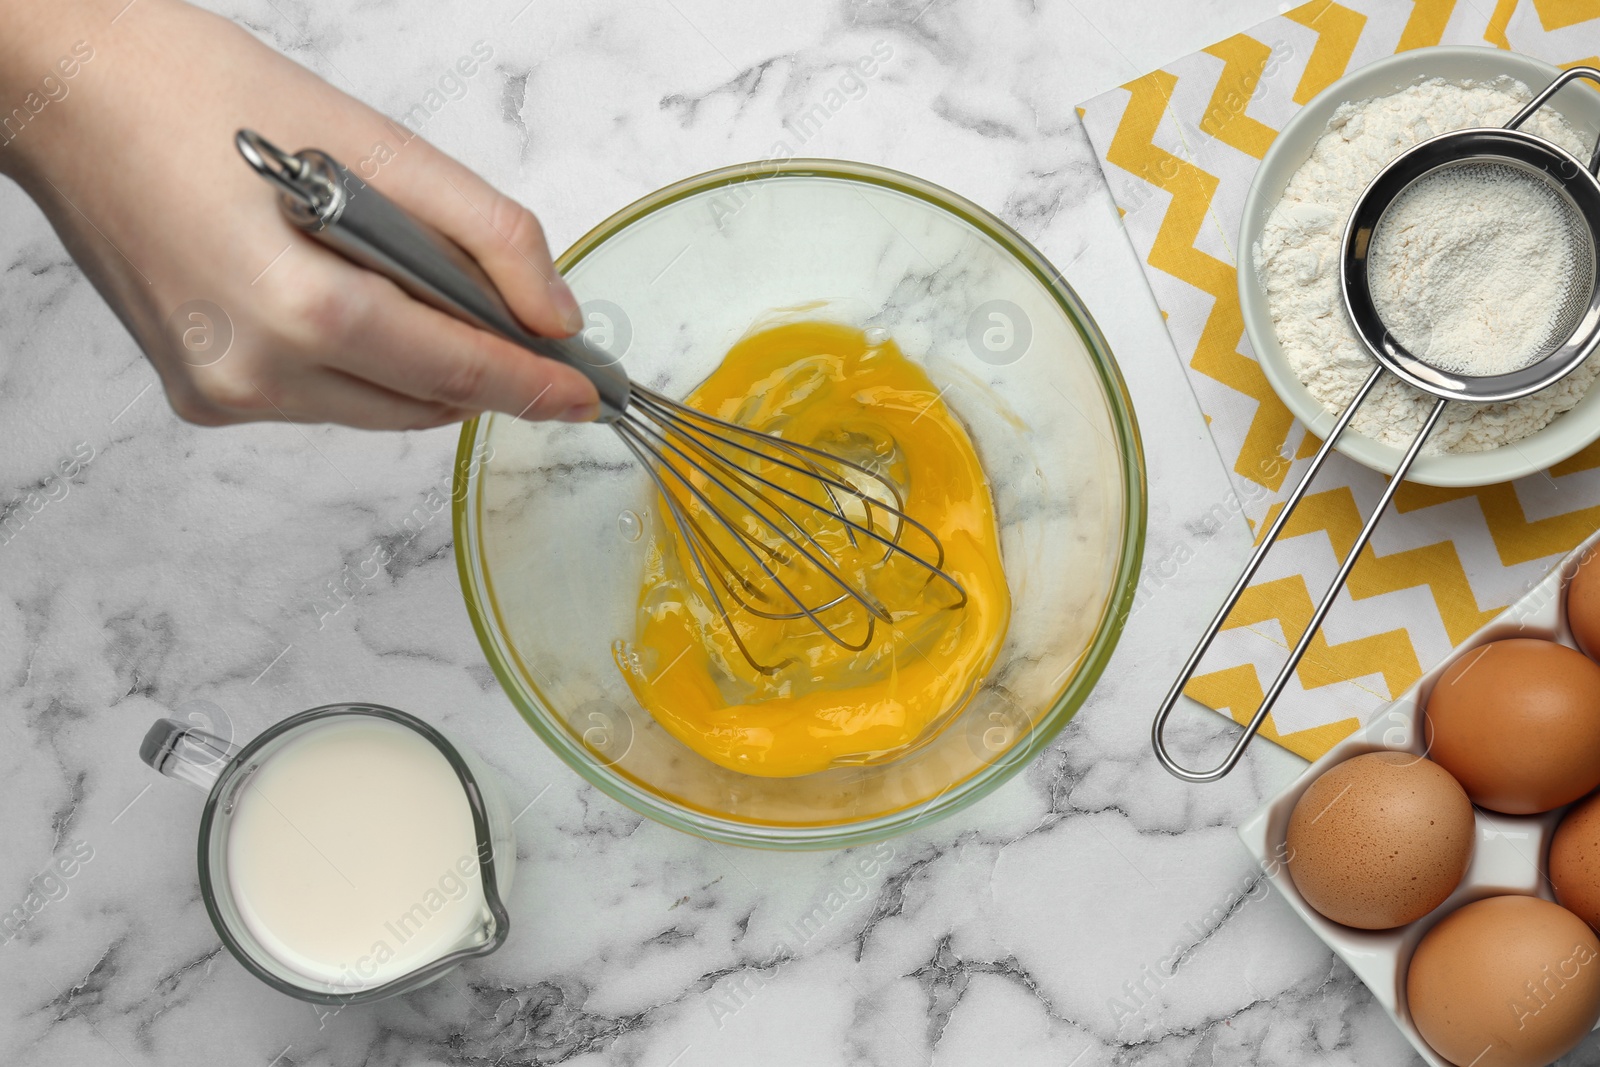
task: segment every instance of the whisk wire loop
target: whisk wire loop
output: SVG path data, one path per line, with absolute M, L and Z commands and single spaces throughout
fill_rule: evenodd
M 723 511 L 713 506 L 705 494 L 687 475 L 666 459 L 661 445 L 651 443 L 645 434 L 654 432 L 625 417 L 612 425 L 649 471 L 675 523 L 717 611 L 744 658 L 758 671 L 772 675 L 788 663 L 764 664 L 751 653 L 715 587 L 719 585 L 742 604 L 726 571 L 713 569 L 714 578 L 707 570 L 701 550 L 709 550 L 722 560 L 737 581 L 748 586 L 748 580 L 732 566 L 670 488 L 664 474 L 669 474 L 695 497 L 707 511 L 742 546 L 765 575 L 800 612 L 795 617 L 805 617 L 823 634 L 846 650 L 858 652 L 867 648 L 875 631 L 870 615 L 865 635 L 857 643 L 848 640 L 821 618 L 821 608 L 812 608 L 785 581 L 757 548 L 769 548 L 740 530 Z M 846 594 L 870 603 L 832 570 L 819 564 L 779 529 L 778 533 L 828 576 L 835 579 Z M 678 449 L 658 436 L 666 448 Z
M 808 609 L 772 569 L 772 564 L 787 565 L 793 561 L 773 554 L 770 546 L 739 527 L 690 476 L 667 458 L 669 451 L 728 496 L 740 499 L 728 482 L 687 453 L 668 436 L 653 428 L 625 419 L 618 422 L 618 429 L 633 432 L 640 443 L 653 454 L 660 469 L 670 473 L 745 550 L 774 583 L 796 602 L 805 614 L 821 625 L 814 615 L 819 609 Z M 893 621 L 887 611 L 867 594 L 851 585 L 837 570 L 815 556 L 776 521 L 745 501 L 744 513 L 759 517 L 763 524 L 846 595 L 855 599 L 871 612 L 887 621 Z M 653 446 L 646 436 L 655 440 Z
M 750 651 L 733 622 L 700 555 L 699 542 L 704 540 L 703 533 L 695 523 L 685 515 L 656 468 L 647 450 L 628 433 L 618 428 L 618 435 L 653 480 L 674 521 L 680 529 L 688 530 L 692 528 L 697 536 L 687 537 L 685 542 L 692 562 L 728 633 L 743 657 L 758 672 L 769 676 L 777 673 L 792 662 L 788 659 L 776 664 L 762 664 Z
M 752 653 L 731 616 L 731 605 L 760 618 L 783 622 L 805 619 L 832 642 L 850 651 L 862 651 L 872 642 L 878 620 L 891 625 L 895 617 L 867 588 L 864 580 L 852 580 L 813 519 L 857 549 L 867 542 L 883 548 L 879 564 L 897 556 L 928 572 L 924 588 L 939 579 L 956 593 L 955 609 L 967 604 L 966 590 L 944 568 L 944 547 L 929 527 L 905 514 L 903 493 L 891 480 L 863 465 L 813 446 L 785 440 L 693 409 L 634 382 L 624 416 L 610 424 L 650 474 L 714 608 L 743 657 L 757 670 L 771 675 L 789 663 L 767 664 Z M 865 609 L 864 633 L 853 641 L 840 629 L 849 620 L 825 616 L 851 600 Z M 917 551 L 903 543 L 907 529 L 922 533 L 932 549 Z M 826 589 L 818 603 L 811 603 L 797 585 Z M 742 567 L 729 557 L 730 540 L 748 561 Z M 713 529 L 727 534 L 726 539 L 712 536 Z
M 751 471 L 743 471 L 770 488 L 804 506 L 830 512 L 847 530 L 867 536 L 886 548 L 885 559 L 894 554 L 910 560 L 953 589 L 960 599 L 951 607 L 965 606 L 966 590 L 944 570 L 944 547 L 932 530 L 905 512 L 902 494 L 892 481 L 867 467 L 820 448 L 786 440 L 687 407 L 635 384 L 632 407 L 701 445 L 714 456 L 715 449 L 698 440 L 702 435 L 762 462 L 770 463 L 821 484 L 836 505 L 835 490 L 860 502 L 868 520 L 865 524 L 849 517 L 841 507 L 825 508 L 794 490 Z M 818 462 L 834 465 L 881 486 L 894 503 L 881 500 L 855 484 L 820 470 Z M 930 561 L 899 542 L 906 526 L 919 531 L 934 549 L 937 557 Z M 894 535 L 885 535 L 870 519 L 875 507 L 893 521 Z M 790 456 L 786 460 L 743 442 L 742 438 Z

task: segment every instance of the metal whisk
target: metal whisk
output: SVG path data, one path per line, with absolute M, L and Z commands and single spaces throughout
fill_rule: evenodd
M 602 406 L 598 421 L 610 425 L 652 478 L 708 597 L 742 655 L 757 671 L 773 675 L 788 663 L 760 663 L 730 613 L 730 604 L 758 619 L 783 622 L 805 619 L 834 643 L 856 652 L 868 647 L 878 622 L 893 623 L 894 615 L 868 590 L 864 572 L 900 559 L 928 573 L 924 588 L 939 580 L 955 592 L 954 608 L 966 605 L 966 591 L 944 568 L 944 548 L 930 528 L 906 514 L 900 490 L 885 474 L 841 456 L 697 411 L 630 380 L 616 359 L 578 339 L 539 338 L 521 326 L 481 267 L 462 249 L 376 191 L 324 152 L 311 148 L 289 155 L 251 130 L 238 131 L 235 144 L 250 166 L 281 190 L 280 207 L 292 224 L 355 263 L 386 275 L 413 296 L 456 317 L 581 371 L 596 385 Z M 883 549 L 873 565 L 848 574 L 839 553 L 846 545 L 852 554 L 873 546 Z M 908 529 L 921 537 L 917 551 L 902 542 Z

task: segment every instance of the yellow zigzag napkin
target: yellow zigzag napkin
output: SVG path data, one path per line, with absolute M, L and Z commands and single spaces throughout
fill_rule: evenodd
M 1248 187 L 1277 130 L 1304 104 L 1348 71 L 1398 51 L 1440 44 L 1495 45 L 1561 64 L 1600 63 L 1600 0 L 1315 0 L 1087 102 L 1079 111 L 1217 447 L 1229 469 L 1235 496 L 1212 509 L 1220 522 L 1242 512 L 1254 529 L 1277 509 L 1318 445 L 1273 394 L 1246 339 L 1236 289 L 1236 240 Z M 1407 483 L 1359 563 L 1264 730 L 1264 735 L 1313 760 L 1544 575 L 1556 560 L 1600 524 L 1600 447 L 1600 442 L 1542 475 L 1480 489 L 1441 489 Z M 1204 704 L 1247 722 L 1331 579 L 1382 489 L 1385 478 L 1337 454 L 1330 460 L 1186 691 Z M 1185 543 L 1146 562 L 1146 594 L 1195 556 L 1195 546 Z

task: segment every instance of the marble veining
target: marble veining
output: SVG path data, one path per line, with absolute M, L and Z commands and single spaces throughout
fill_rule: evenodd
M 1075 114 L 1076 102 L 1277 13 L 1276 0 L 1153 0 L 1138 4 L 851 0 L 756 8 L 723 0 L 476 0 L 463 4 L 211 0 L 215 9 L 397 119 L 415 108 L 455 58 L 483 40 L 494 55 L 461 96 L 426 114 L 423 133 L 538 210 L 557 249 L 644 192 L 717 166 L 788 152 L 860 159 L 915 173 L 995 209 L 1052 259 L 1087 303 L 1117 353 L 1139 411 L 1152 495 L 1146 570 L 1124 640 L 1094 696 L 1048 751 L 1003 789 L 964 813 L 883 844 L 835 854 L 785 855 L 734 850 L 656 826 L 581 783 L 520 721 L 485 665 L 460 600 L 448 514 L 454 431 L 391 435 L 277 424 L 202 431 L 173 417 L 147 364 L 18 189 L 0 193 L 0 811 L 0 1063 L 27 1065 L 735 1064 L 1317 1064 L 1380 1067 L 1417 1062 L 1365 990 L 1263 883 L 1232 828 L 1304 765 L 1263 742 L 1227 781 L 1195 789 L 1166 776 L 1148 753 L 1149 714 L 1246 552 L 1248 535 Z M 220 947 L 200 901 L 193 864 L 200 795 L 154 775 L 136 759 L 138 741 L 153 718 L 175 713 L 242 741 L 295 709 L 360 698 L 411 709 L 475 747 L 510 783 L 520 859 L 507 946 L 406 999 L 337 1011 L 313 1008 L 265 989 Z M 1229 733 L 1212 713 L 1180 709 L 1169 740 L 1198 761 L 1219 753 Z M 859 91 L 840 92 L 840 75 L 881 41 L 891 52 Z M 1592 1041 L 1568 1062 L 1600 1063 Z

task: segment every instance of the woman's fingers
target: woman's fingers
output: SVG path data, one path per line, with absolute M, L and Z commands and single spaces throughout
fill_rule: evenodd
M 461 421 L 476 413 L 438 402 L 421 400 L 400 394 L 333 369 L 316 367 L 285 381 L 256 380 L 246 383 L 247 389 L 239 393 L 235 405 L 224 406 L 179 392 L 168 382 L 168 394 L 175 410 L 188 421 L 207 426 L 229 425 L 247 421 L 284 421 L 298 423 L 336 422 L 364 429 L 383 430 L 426 429 Z
M 394 167 L 394 179 L 383 184 L 382 191 L 396 202 L 443 232 L 479 262 L 494 282 L 519 320 L 534 332 L 544 336 L 565 337 L 583 328 L 582 318 L 575 297 L 555 269 L 541 226 L 534 214 L 431 145 L 422 144 L 405 168 Z
M 352 280 L 358 304 L 328 355 L 329 366 L 407 397 L 469 411 L 493 410 L 525 418 L 591 422 L 598 413 L 598 394 L 593 384 L 580 372 L 456 320 L 407 296 L 388 281 L 369 274 Z
M 526 418 L 589 422 L 598 414 L 598 396 L 592 383 L 579 372 L 453 320 L 416 302 L 390 315 L 373 316 L 337 355 L 334 366 L 400 393 L 476 410 L 494 410 Z M 555 269 L 540 223 L 532 213 L 432 146 L 422 143 L 405 168 L 393 168 L 394 178 L 383 185 L 383 193 L 457 243 L 483 267 L 519 320 L 542 336 L 566 337 L 583 327 L 575 297 Z

